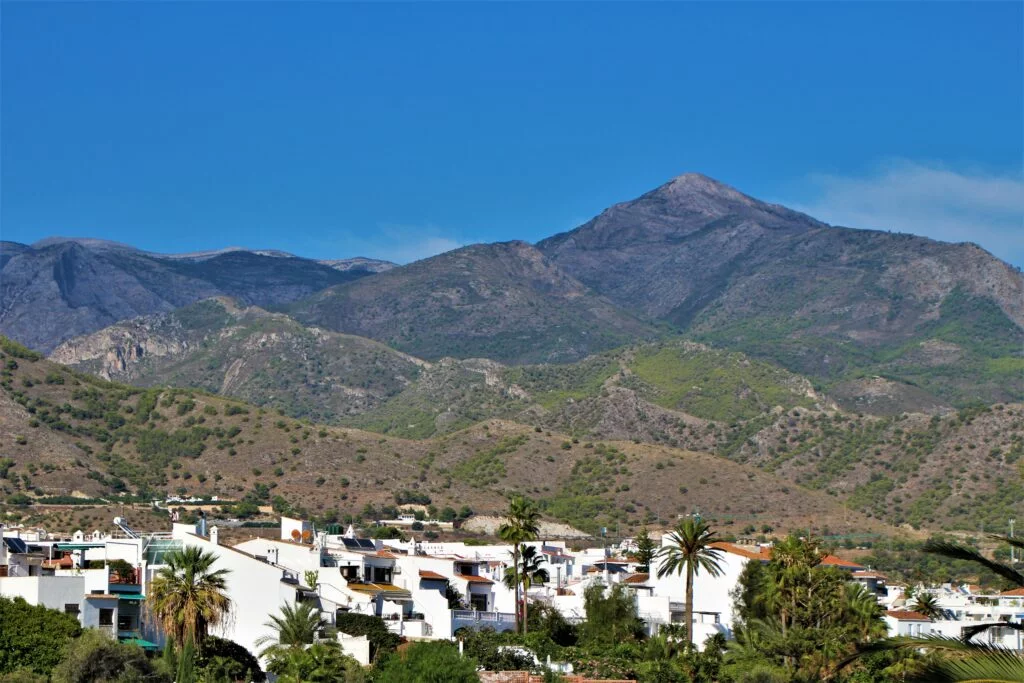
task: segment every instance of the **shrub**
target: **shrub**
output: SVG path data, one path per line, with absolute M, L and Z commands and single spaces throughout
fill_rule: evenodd
M 388 630 L 387 626 L 380 617 L 362 614 L 339 612 L 336 618 L 336 627 L 339 632 L 352 636 L 366 636 L 369 641 L 371 649 L 370 656 L 374 660 L 395 650 L 400 642 L 400 637 Z
M 81 628 L 76 617 L 39 606 L 29 605 L 24 599 L 18 598 L 13 599 L 0 597 L 0 673 L 6 673 L 21 669 L 28 669 L 39 674 L 49 674 L 60 660 L 63 646 L 81 634 Z
M 121 644 L 104 632 L 90 629 L 83 632 L 80 638 L 71 642 L 66 646 L 64 656 L 59 665 L 53 670 L 52 679 L 54 683 L 92 683 L 96 681 L 117 681 L 121 683 L 131 683 L 149 681 L 169 682 L 170 678 L 155 670 L 152 661 L 148 659 L 144 651 L 136 645 Z
M 402 653 L 393 653 L 383 662 L 379 673 L 375 678 L 375 683 L 477 683 L 479 678 L 476 672 L 477 664 L 471 657 L 461 657 L 454 643 L 441 641 L 411 643 Z

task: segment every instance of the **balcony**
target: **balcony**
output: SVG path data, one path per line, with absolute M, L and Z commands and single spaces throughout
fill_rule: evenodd
M 478 611 L 474 610 L 452 610 L 452 632 L 462 628 L 477 630 L 485 628 L 490 628 L 496 631 L 513 631 L 515 627 L 515 615 L 511 613 Z

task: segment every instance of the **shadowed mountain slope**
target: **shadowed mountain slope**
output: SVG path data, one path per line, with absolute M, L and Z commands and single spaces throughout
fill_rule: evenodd
M 485 357 L 504 362 L 566 362 L 638 339 L 656 336 L 658 329 L 621 310 L 549 263 L 537 249 L 521 241 L 466 247 L 379 274 L 366 283 L 352 282 L 330 288 L 285 309 L 303 323 L 376 339 L 402 351 L 429 359 L 444 357 Z
M 232 296 L 249 304 L 266 305 L 287 303 L 330 286 L 370 274 L 361 268 L 342 270 L 310 260 L 264 252 L 230 250 L 193 255 L 171 256 L 152 254 L 121 245 L 97 240 L 73 240 L 47 239 L 35 247 L 4 241 L 0 245 L 0 332 L 45 353 L 67 338 L 97 330 L 123 319 L 166 311 L 214 296 Z

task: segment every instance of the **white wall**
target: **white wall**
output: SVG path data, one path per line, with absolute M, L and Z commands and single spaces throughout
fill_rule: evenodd
M 75 604 L 81 606 L 85 593 L 85 583 L 83 577 L 36 576 L 38 577 L 6 577 L 0 578 L 0 595 L 11 598 L 20 597 L 26 600 L 29 604 L 42 606 L 63 612 L 65 604 Z
M 227 593 L 232 602 L 232 614 L 226 623 L 211 629 L 212 634 L 238 642 L 256 656 L 260 648 L 255 644 L 262 636 L 274 636 L 274 631 L 265 625 L 271 614 L 278 614 L 283 604 L 295 604 L 296 586 L 282 582 L 282 570 L 229 547 L 214 544 L 207 539 L 189 533 L 175 534 L 187 546 L 194 546 L 216 554 L 217 560 L 213 566 L 213 570 L 226 569 L 230 572 L 226 577 Z
M 719 564 L 723 574 L 716 578 L 705 572 L 698 573 L 694 580 L 694 603 L 693 608 L 695 612 L 719 612 L 721 623 L 731 634 L 735 618 L 731 593 L 738 584 L 740 575 L 748 562 L 753 560 L 731 552 L 721 552 Z M 686 575 L 672 574 L 658 579 L 657 574 L 664 560 L 657 557 L 652 563 L 649 584 L 654 586 L 654 595 L 668 597 L 673 602 L 685 602 L 686 582 Z

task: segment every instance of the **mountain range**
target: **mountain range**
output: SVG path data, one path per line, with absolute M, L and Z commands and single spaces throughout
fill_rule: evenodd
M 941 404 L 1006 401 L 1024 398 L 1024 278 L 1019 271 L 972 244 L 948 244 L 910 235 L 829 226 L 801 213 L 754 199 L 700 174 L 685 174 L 634 200 L 615 205 L 573 231 L 550 237 L 533 246 L 520 242 L 473 245 L 403 266 L 361 259 L 311 261 L 279 252 L 232 250 L 172 256 L 158 255 L 99 240 L 47 240 L 32 246 L 0 242 L 0 333 L 46 353 L 64 341 L 133 317 L 163 313 L 218 295 L 287 314 L 306 326 L 370 338 L 422 359 L 481 358 L 513 364 L 573 361 L 631 343 L 677 335 L 775 362 L 854 402 L 863 400 L 858 381 L 875 375 L 895 381 L 894 390 Z
M 166 256 L 98 240 L 52 238 L 31 246 L 0 241 L 0 332 L 82 372 L 138 386 L 190 388 L 239 399 L 286 416 L 394 439 L 447 440 L 495 420 L 517 434 L 550 433 L 581 441 L 604 440 L 707 453 L 807 489 L 823 491 L 849 507 L 896 525 L 963 526 L 1024 512 L 1021 471 L 1024 383 L 1024 279 L 1019 271 L 972 244 L 949 244 L 904 234 L 830 226 L 798 212 L 757 200 L 704 176 L 687 173 L 632 201 L 615 205 L 574 230 L 539 241 L 472 245 L 403 266 L 369 259 L 311 260 L 280 252 L 233 249 Z M 480 471 L 498 467 L 493 457 Z

